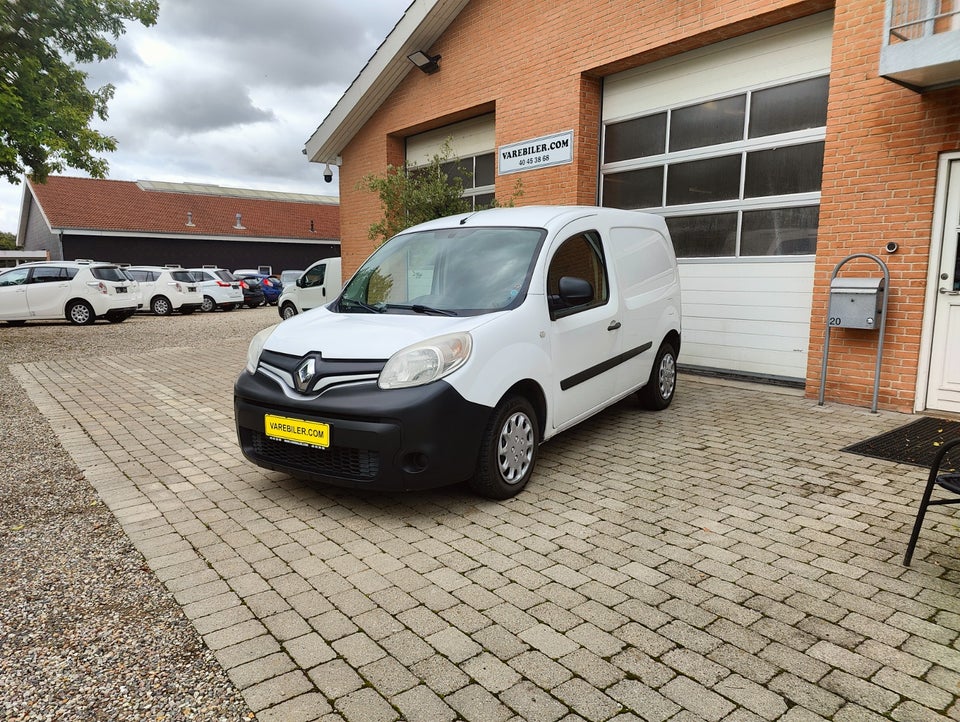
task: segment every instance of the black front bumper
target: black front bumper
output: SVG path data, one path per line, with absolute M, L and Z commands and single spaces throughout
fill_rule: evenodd
M 345 487 L 395 491 L 432 488 L 461 482 L 471 477 L 476 469 L 479 444 L 492 409 L 469 402 L 443 380 L 410 389 L 381 390 L 372 382 L 330 389 L 313 401 L 288 398 L 275 381 L 263 375 L 242 372 L 235 385 L 235 415 L 239 443 L 245 456 L 259 466 L 320 482 Z M 264 416 L 268 414 L 330 424 L 330 444 L 328 448 L 291 443 L 266 436 Z

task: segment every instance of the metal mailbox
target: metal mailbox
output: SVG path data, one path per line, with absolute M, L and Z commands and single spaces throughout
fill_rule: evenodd
M 828 327 L 864 329 L 879 329 L 884 306 L 885 282 L 884 277 L 872 278 L 850 277 L 834 277 L 831 281 L 828 317 Z

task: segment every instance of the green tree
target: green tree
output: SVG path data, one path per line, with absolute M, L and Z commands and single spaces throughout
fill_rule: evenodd
M 405 229 L 417 224 L 438 218 L 470 211 L 473 207 L 470 199 L 463 196 L 463 181 L 470 178 L 469 172 L 459 166 L 454 173 L 448 172 L 451 160 L 456 161 L 449 138 L 441 148 L 441 152 L 434 155 L 426 165 L 415 166 L 405 163 L 400 166 L 388 165 L 384 175 L 368 174 L 357 184 L 359 189 L 379 194 L 383 213 L 381 220 L 371 225 L 368 234 L 369 238 L 383 242 Z M 518 180 L 510 200 L 505 205 L 514 206 L 514 200 L 522 195 L 522 183 Z M 495 200 L 493 206 L 501 205 Z
M 86 87 L 87 74 L 75 66 L 79 63 L 91 63 L 114 57 L 117 48 L 109 38 L 116 40 L 125 30 L 125 20 L 133 20 L 149 26 L 156 22 L 159 0 L 0 0 L 0 175 L 15 184 L 26 171 L 40 183 L 51 173 L 70 167 L 86 171 L 95 177 L 105 177 L 107 162 L 95 154 L 116 150 L 116 140 L 91 129 L 90 124 L 95 116 L 103 120 L 107 118 L 107 105 L 115 90 L 110 84 L 93 91 Z
M 0 250 L 16 250 L 17 247 L 16 242 L 16 234 L 9 232 L 0 232 Z

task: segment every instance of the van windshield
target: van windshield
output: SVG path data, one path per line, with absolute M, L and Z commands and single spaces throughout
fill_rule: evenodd
M 339 312 L 384 313 L 422 313 L 442 315 L 471 315 L 513 308 L 523 302 L 535 259 L 546 233 L 542 228 L 455 228 L 400 234 L 380 247 L 360 268 L 344 289 L 337 306 Z

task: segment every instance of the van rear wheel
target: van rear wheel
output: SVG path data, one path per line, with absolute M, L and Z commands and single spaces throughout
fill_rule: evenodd
M 664 341 L 658 351 L 647 384 L 637 392 L 641 405 L 645 408 L 652 410 L 662 410 L 668 407 L 672 401 L 676 391 L 676 352 L 671 341 Z
M 530 403 L 522 396 L 508 396 L 498 404 L 483 435 L 476 472 L 469 484 L 474 492 L 487 498 L 503 500 L 513 497 L 525 487 L 534 471 L 539 443 L 539 428 L 535 411 Z

